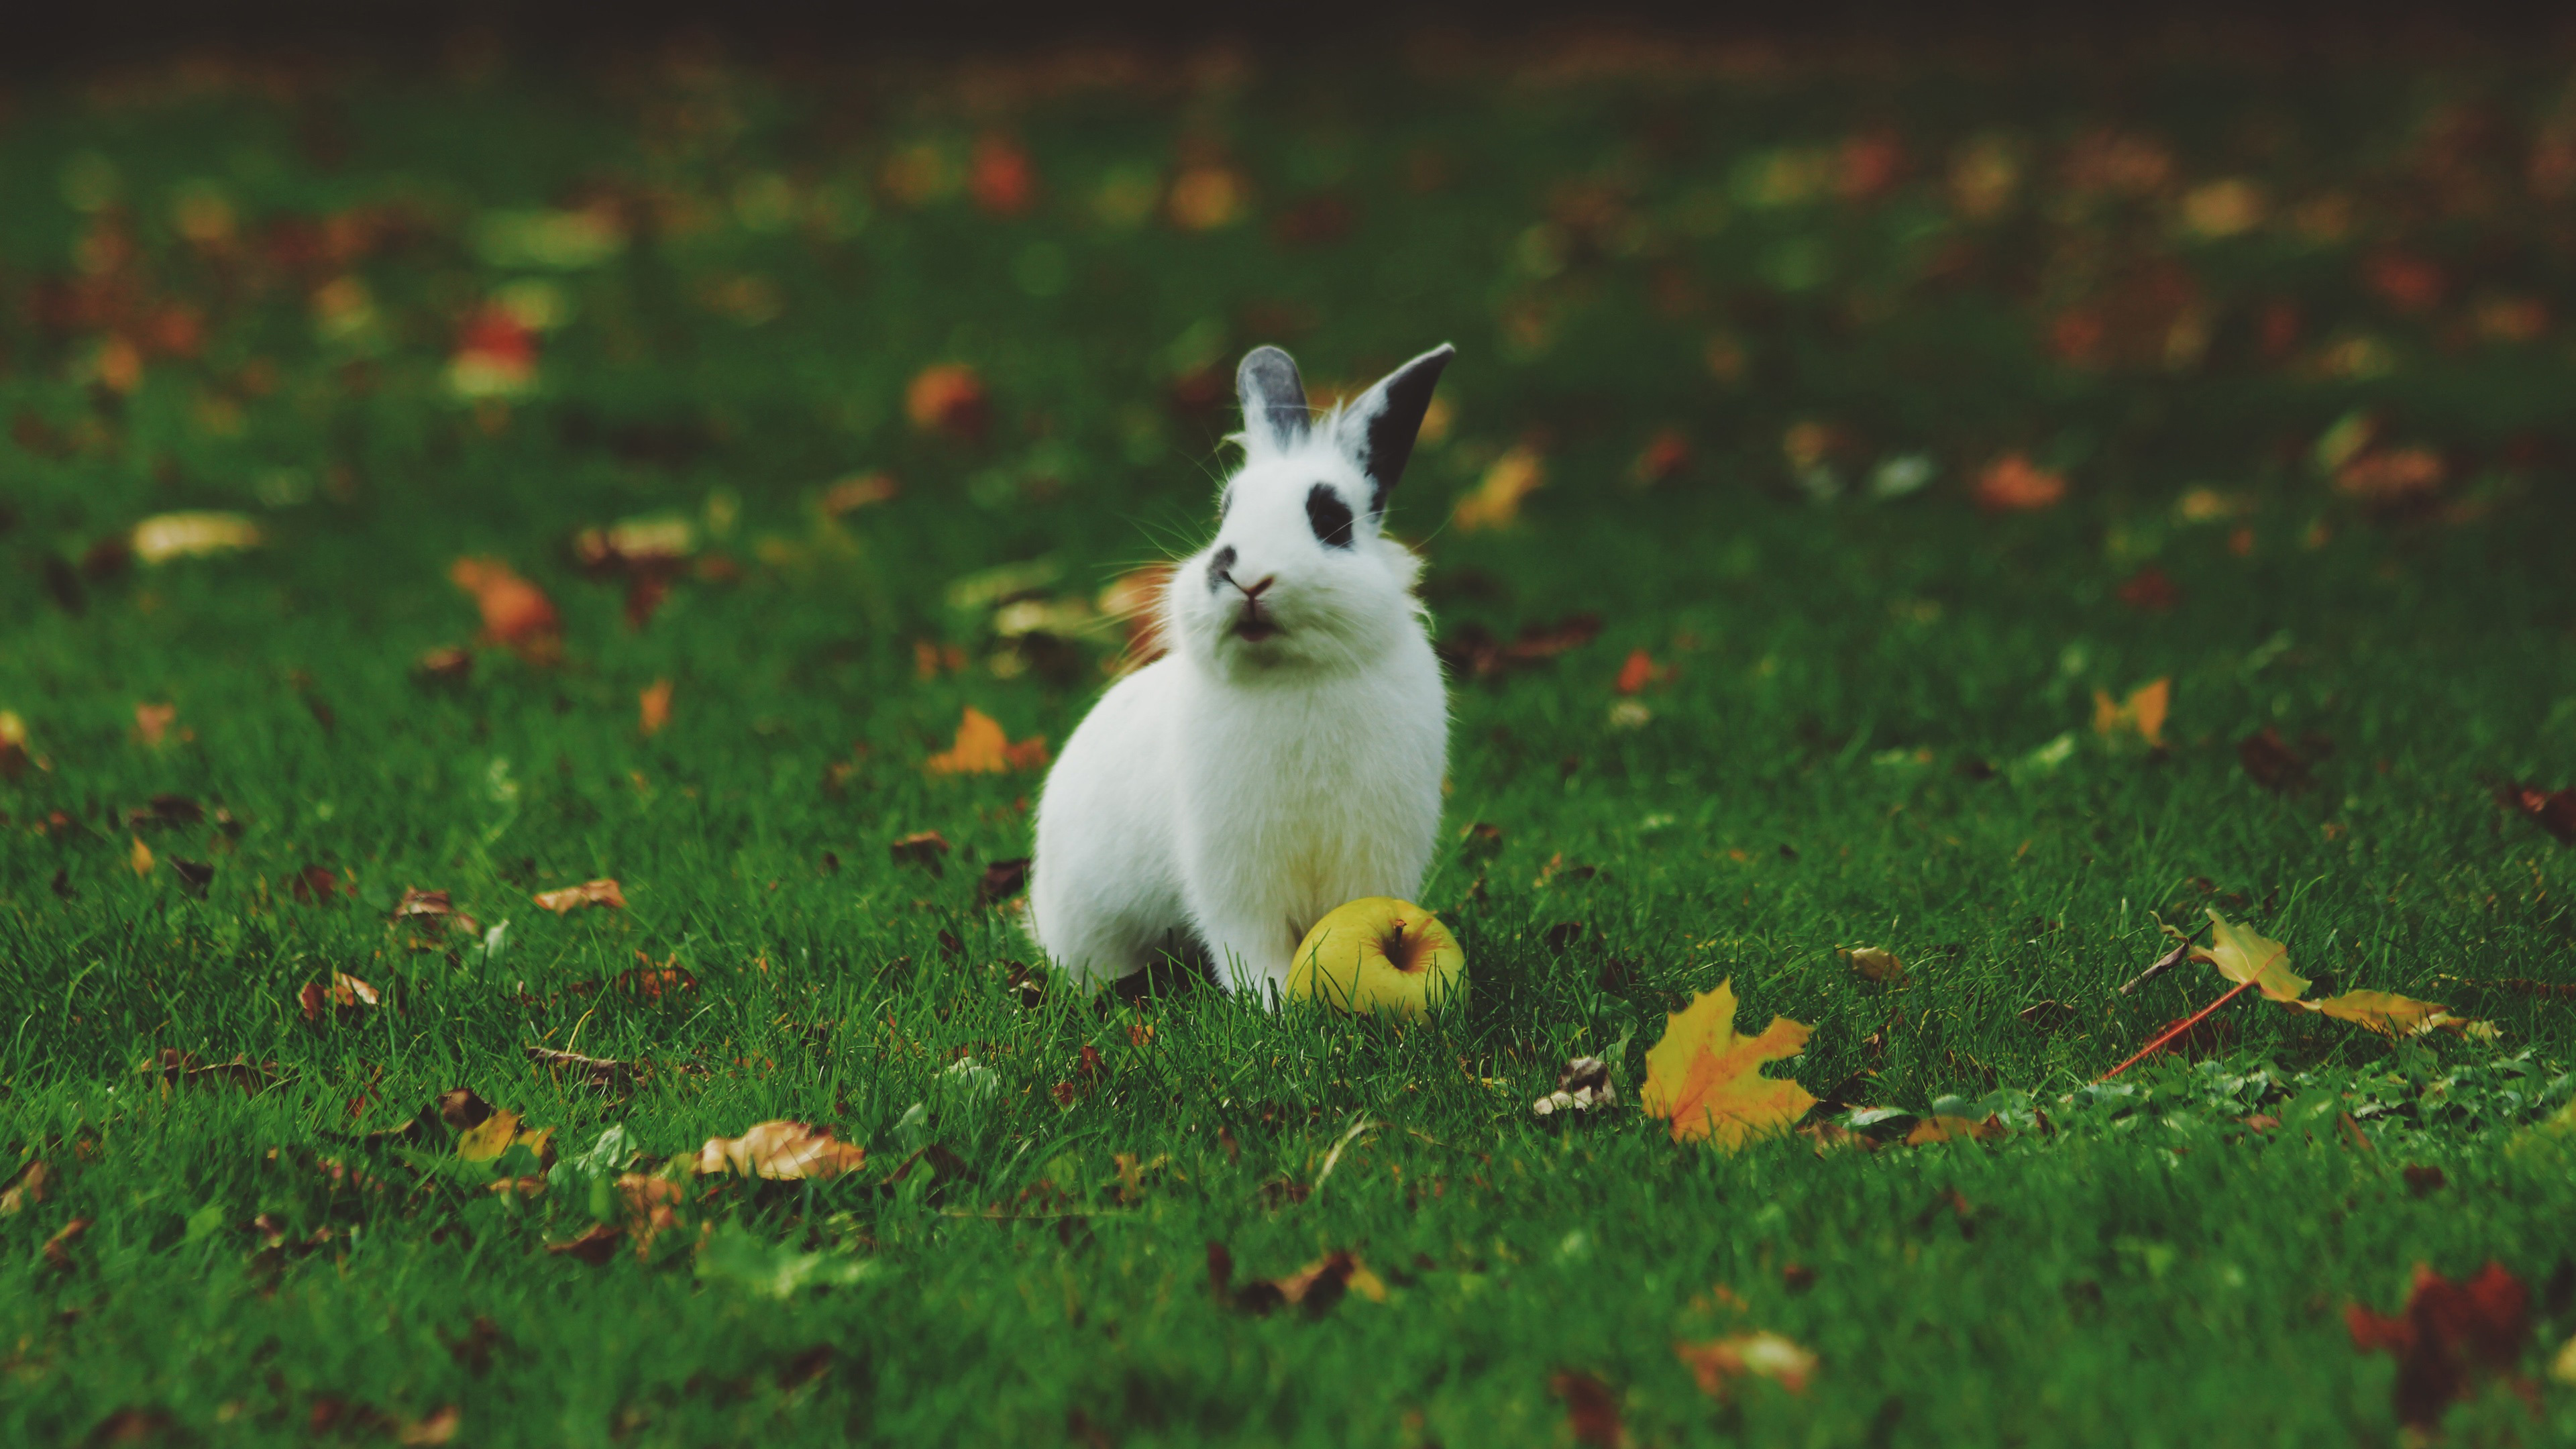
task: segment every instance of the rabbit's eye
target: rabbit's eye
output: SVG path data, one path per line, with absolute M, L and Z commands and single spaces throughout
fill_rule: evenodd
M 1353 546 L 1353 512 L 1327 484 L 1318 483 L 1311 488 L 1306 504 L 1310 524 L 1317 538 L 1328 546 L 1347 549 Z

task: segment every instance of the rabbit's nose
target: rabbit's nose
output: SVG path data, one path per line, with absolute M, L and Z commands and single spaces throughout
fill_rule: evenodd
M 1276 582 L 1276 575 L 1265 575 L 1261 580 L 1249 586 L 1238 585 L 1242 590 L 1248 599 L 1256 600 Z

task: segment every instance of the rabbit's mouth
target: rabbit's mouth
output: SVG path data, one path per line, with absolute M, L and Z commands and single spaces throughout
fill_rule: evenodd
M 1248 612 L 1233 626 L 1232 632 L 1239 638 L 1249 642 L 1261 642 L 1277 637 L 1283 632 L 1273 620 Z

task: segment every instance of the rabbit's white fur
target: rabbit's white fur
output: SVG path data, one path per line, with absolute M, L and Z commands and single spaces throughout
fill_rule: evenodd
M 1436 845 L 1448 712 L 1443 680 L 1414 591 L 1421 561 L 1379 528 L 1449 347 L 1410 362 L 1344 409 L 1310 422 L 1294 366 L 1283 352 L 1263 347 L 1243 361 L 1245 463 L 1223 488 L 1217 538 L 1175 567 L 1159 607 L 1169 654 L 1113 685 L 1077 728 L 1046 781 L 1037 814 L 1029 921 L 1039 947 L 1086 986 L 1135 973 L 1158 954 L 1203 947 L 1220 985 L 1274 1001 L 1285 988 L 1297 943 L 1320 916 L 1357 897 L 1415 895 Z

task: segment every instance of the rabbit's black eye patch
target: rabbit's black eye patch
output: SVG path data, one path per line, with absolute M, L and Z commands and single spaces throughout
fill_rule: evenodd
M 1329 485 L 1318 483 L 1311 488 L 1305 505 L 1312 529 L 1319 540 L 1329 546 L 1346 549 L 1353 546 L 1354 513 Z

